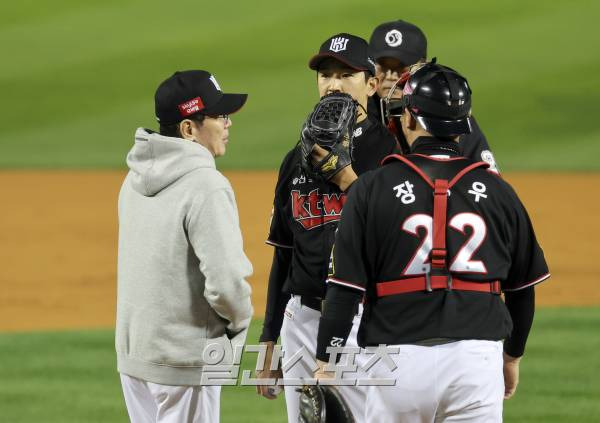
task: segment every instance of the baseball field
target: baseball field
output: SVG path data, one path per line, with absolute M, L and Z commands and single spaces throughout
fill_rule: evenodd
M 0 44 L 5 52 L 0 69 L 0 187 L 0 422 L 127 422 L 117 371 L 113 337 L 116 298 L 117 194 L 126 171 L 124 162 L 137 126 L 154 128 L 153 94 L 158 83 L 176 70 L 198 68 L 213 71 L 225 91 L 249 93 L 248 104 L 234 117 L 227 155 L 216 162 L 233 184 L 238 203 L 246 252 L 255 267 L 251 281 L 255 316 L 248 342 L 258 341 L 272 251 L 265 243 L 277 168 L 284 154 L 295 144 L 302 121 L 317 99 L 314 75 L 306 65 L 323 40 L 336 32 L 349 32 L 368 38 L 373 27 L 382 22 L 400 18 L 419 24 L 429 37 L 429 55 L 465 74 L 473 88 L 474 111 L 506 179 L 513 184 L 529 211 L 553 276 L 536 290 L 538 309 L 521 371 L 521 380 L 516 396 L 505 404 L 506 422 L 595 422 L 600 420 L 600 251 L 600 197 L 600 129 L 597 118 L 600 101 L 600 57 L 596 52 L 600 36 L 595 27 L 600 5 L 584 0 L 570 2 L 512 1 L 488 3 L 466 1 L 396 2 L 345 0 L 288 3 L 231 1 L 226 3 L 92 0 L 25 1 L 0 3 Z M 225 387 L 221 400 L 222 422 L 284 422 L 284 399 L 272 401 L 257 397 L 252 387 Z M 255 355 L 246 355 L 242 369 L 253 369 Z

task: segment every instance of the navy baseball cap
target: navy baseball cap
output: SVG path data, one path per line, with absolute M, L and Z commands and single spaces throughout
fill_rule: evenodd
M 349 67 L 358 71 L 366 71 L 371 73 L 371 75 L 375 75 L 375 64 L 368 54 L 368 43 L 362 38 L 346 33 L 339 33 L 327 39 L 321 46 L 318 53 L 309 60 L 309 68 L 318 71 L 321 64 L 328 58 L 333 58 L 341 62 Z
M 406 66 L 410 66 L 427 57 L 427 40 L 425 35 L 422 30 L 415 25 L 402 20 L 387 22 L 380 25 L 375 28 L 370 38 L 369 47 L 369 54 L 376 60 L 385 57 L 390 57 L 398 59 Z
M 215 77 L 209 72 L 202 70 L 190 70 L 186 71 L 178 71 L 161 83 L 155 92 L 155 111 L 158 122 L 163 125 L 169 125 L 177 123 L 196 114 L 214 116 L 233 113 L 239 110 L 247 100 L 247 94 L 233 94 L 223 93 Z

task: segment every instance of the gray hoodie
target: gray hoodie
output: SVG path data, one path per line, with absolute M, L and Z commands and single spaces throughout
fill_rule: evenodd
M 135 144 L 127 156 L 127 163 L 130 169 L 121 188 L 119 200 L 118 296 L 117 305 L 116 344 L 118 371 L 151 382 L 170 385 L 198 385 L 204 363 L 202 356 L 205 346 L 215 343 L 222 344 L 227 362 L 232 358 L 232 344 L 243 344 L 253 311 L 250 300 L 251 289 L 245 279 L 251 275 L 252 267 L 244 253 L 234 193 L 227 179 L 217 170 L 211 153 L 201 145 L 184 139 L 165 137 L 140 128 L 135 133 Z

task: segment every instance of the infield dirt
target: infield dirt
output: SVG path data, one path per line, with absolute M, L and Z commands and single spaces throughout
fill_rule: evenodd
M 117 211 L 116 207 L 118 192 L 125 173 L 121 171 L 1 171 L 0 179 L 3 192 L 0 228 L 0 331 L 110 327 L 114 325 L 116 297 Z M 510 173 L 504 176 L 515 188 L 529 211 L 540 243 L 544 249 L 553 278 L 537 287 L 537 303 L 541 306 L 585 306 L 600 305 L 600 263 L 597 241 L 600 237 L 600 199 L 593 195 L 600 185 L 600 174 L 532 173 Z M 272 249 L 263 243 L 267 234 L 276 172 L 224 172 L 234 187 L 238 204 L 246 252 L 254 266 L 254 275 L 251 279 L 255 316 L 263 315 Z

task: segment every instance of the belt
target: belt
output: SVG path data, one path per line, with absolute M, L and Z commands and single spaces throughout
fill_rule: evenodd
M 322 305 L 324 301 L 323 299 L 316 297 L 300 296 L 300 301 L 301 305 L 302 305 L 317 311 L 322 312 Z M 353 311 L 354 315 L 358 314 L 359 310 L 359 306 L 360 305 L 356 304 Z
M 322 302 L 323 300 L 321 298 L 305 296 L 300 296 L 300 300 L 301 304 L 314 310 L 321 312 L 322 308 Z
M 409 344 L 414 345 L 430 347 L 434 346 L 443 345 L 459 341 L 459 339 L 445 338 L 429 338 L 424 340 L 416 341 Z
M 425 291 L 429 292 L 440 289 L 464 291 L 471 291 L 497 294 L 501 293 L 500 281 L 484 282 L 478 282 L 468 281 L 456 278 L 452 278 L 452 276 L 437 275 L 431 276 L 427 274 L 423 276 L 376 283 L 376 289 L 378 297 L 415 292 Z

